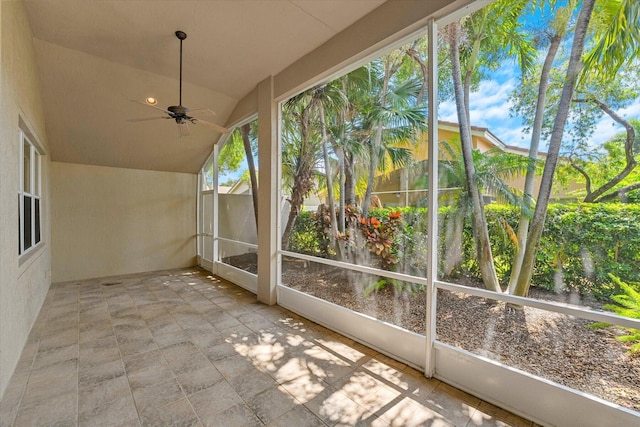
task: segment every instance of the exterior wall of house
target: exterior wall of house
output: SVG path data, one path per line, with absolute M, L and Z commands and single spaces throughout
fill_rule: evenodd
M 32 32 L 21 2 L 16 1 L 8 2 L 2 1 L 0 5 L 0 223 L 0 400 L 14 371 L 31 328 L 42 305 L 50 284 L 51 247 L 50 242 L 50 213 L 49 172 L 50 166 L 38 71 L 32 39 Z M 29 133 L 42 154 L 41 229 L 41 242 L 30 251 L 19 257 L 18 252 L 18 241 L 19 205 L 17 196 L 20 186 L 20 140 L 19 133 L 21 128 Z
M 191 266 L 196 265 L 196 223 L 197 175 L 191 174 L 128 169 L 52 162 L 52 239 L 53 257 L 52 262 L 53 282 L 59 282 Z

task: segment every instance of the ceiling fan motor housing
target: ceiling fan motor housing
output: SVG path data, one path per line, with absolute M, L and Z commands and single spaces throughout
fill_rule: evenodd
M 172 113 L 176 116 L 186 116 L 189 110 L 188 108 L 181 105 L 177 105 L 179 106 L 170 106 L 166 109 Z

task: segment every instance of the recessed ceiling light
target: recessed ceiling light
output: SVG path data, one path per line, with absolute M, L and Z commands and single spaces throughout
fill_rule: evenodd
M 158 101 L 157 100 L 156 98 L 152 97 L 147 97 L 145 100 L 146 103 L 150 105 L 156 105 Z

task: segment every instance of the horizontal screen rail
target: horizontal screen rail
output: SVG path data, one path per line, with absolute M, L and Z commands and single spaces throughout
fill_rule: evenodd
M 454 292 L 459 292 L 471 295 L 524 306 L 560 313 L 598 322 L 603 322 L 630 328 L 640 329 L 640 321 L 619 316 L 612 313 L 602 312 L 586 308 L 582 308 L 558 302 L 550 302 L 510 295 L 451 283 L 439 281 L 435 281 L 436 287 L 442 289 Z

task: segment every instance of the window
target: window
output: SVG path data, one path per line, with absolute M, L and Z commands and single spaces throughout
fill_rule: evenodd
M 20 131 L 20 155 L 22 159 L 20 163 L 20 183 L 18 195 L 19 217 L 19 248 L 18 253 L 21 254 L 28 252 L 40 243 L 41 239 L 41 156 L 37 149 L 25 133 Z

